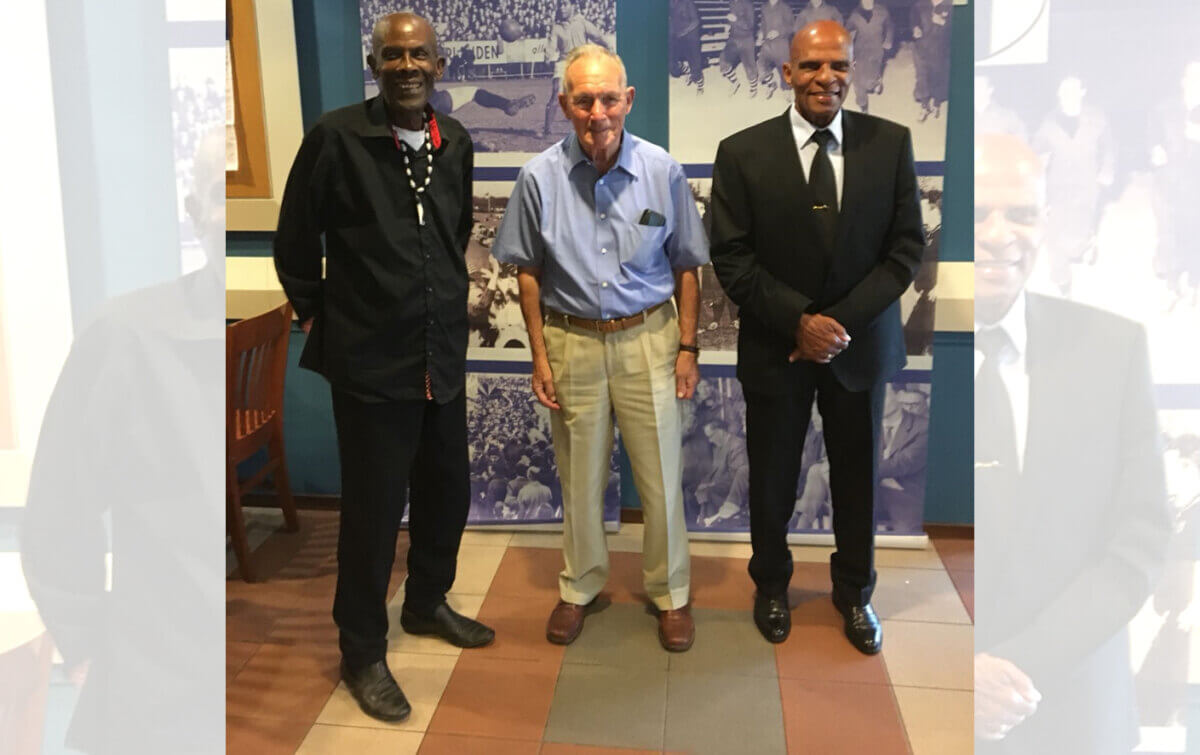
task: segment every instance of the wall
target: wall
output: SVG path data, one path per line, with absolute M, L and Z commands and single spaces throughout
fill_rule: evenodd
M 964 441 L 973 438 L 972 343 L 970 333 L 940 332 L 935 333 L 926 521 L 944 523 L 973 523 L 973 444 Z M 362 99 L 357 0 L 294 0 L 303 117 L 306 130 L 321 113 Z M 973 54 L 972 5 L 954 7 L 951 90 L 943 214 L 942 260 L 950 263 L 972 261 L 972 58 Z M 625 62 L 631 83 L 637 87 L 637 102 L 626 123 L 631 132 L 665 145 L 668 131 L 665 37 L 668 17 L 666 0 L 618 0 L 618 48 Z M 292 367 L 289 371 L 286 403 L 289 467 L 295 491 L 302 494 L 337 493 L 337 461 L 328 391 L 321 377 Z M 229 233 L 228 256 L 270 256 L 270 233 Z M 630 508 L 639 505 L 631 485 L 624 485 L 622 504 Z M 290 364 L 295 365 L 304 336 L 293 332 Z M 630 479 L 626 465 L 624 479 Z

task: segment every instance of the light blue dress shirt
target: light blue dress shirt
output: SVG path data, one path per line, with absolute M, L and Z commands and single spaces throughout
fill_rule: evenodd
M 682 166 L 664 150 L 625 131 L 616 164 L 601 177 L 572 134 L 528 162 L 520 172 L 491 250 L 498 261 L 541 269 L 541 302 L 548 309 L 579 317 L 604 320 L 632 315 L 667 300 L 674 292 L 674 270 L 698 267 L 709 261 L 708 241 Z M 653 214 L 665 220 L 658 226 L 642 222 Z

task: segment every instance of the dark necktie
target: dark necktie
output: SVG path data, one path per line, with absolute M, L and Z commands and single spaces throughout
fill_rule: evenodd
M 976 335 L 976 344 L 985 356 L 975 380 L 975 431 L 976 440 L 975 457 L 977 464 L 985 468 L 1003 468 L 1015 472 L 1017 468 L 1016 434 L 1011 399 L 1001 376 L 1001 367 L 1016 355 L 1016 350 L 1006 332 L 999 327 L 981 329 Z
M 996 327 L 982 330 L 976 334 L 976 344 L 985 357 L 975 378 L 974 406 L 975 438 L 974 460 L 975 527 L 987 527 L 987 531 L 1007 540 L 1015 535 L 1022 525 L 1020 486 L 1021 474 L 1017 464 L 1016 432 L 1011 399 L 1001 376 L 1001 366 L 1016 354 L 1015 347 L 1003 329 Z M 1001 551 L 984 554 L 994 559 L 992 563 L 1001 563 L 1005 557 Z
M 832 133 L 826 129 L 820 129 L 810 138 L 817 144 L 818 148 L 810 169 L 809 185 L 813 195 L 813 211 L 825 234 L 827 242 L 832 245 L 835 237 L 838 209 L 837 188 L 832 163 L 828 154 L 828 145 L 833 139 Z

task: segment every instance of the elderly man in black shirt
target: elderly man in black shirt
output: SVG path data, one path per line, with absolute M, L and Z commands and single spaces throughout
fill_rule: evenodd
M 467 276 L 464 255 L 472 224 L 472 142 L 460 123 L 428 106 L 429 94 L 444 68 L 430 23 L 418 16 L 400 12 L 382 18 L 375 24 L 368 63 L 381 90 L 379 97 L 325 114 L 305 137 L 285 188 L 274 249 L 279 278 L 308 336 L 299 364 L 323 374 L 331 384 L 342 477 L 337 587 L 333 613 L 339 630 L 343 680 L 364 711 L 380 720 L 404 720 L 411 708 L 385 664 L 388 622 L 385 603 L 406 490 L 410 494 L 408 573 L 401 624 L 409 634 L 436 634 L 461 647 L 483 646 L 494 639 L 492 630 L 451 610 L 444 599 L 455 578 L 457 554 L 470 503 L 464 386 L 467 337 Z M 327 269 L 322 275 L 322 235 Z

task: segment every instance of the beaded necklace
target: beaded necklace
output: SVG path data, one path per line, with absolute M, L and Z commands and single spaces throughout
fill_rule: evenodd
M 429 116 L 427 114 L 423 119 L 424 145 L 427 155 L 427 168 L 422 184 L 418 186 L 414 177 L 410 152 L 415 153 L 407 143 L 402 145 L 393 127 L 392 132 L 397 149 L 402 152 L 408 184 L 413 192 L 417 211 L 419 225 L 425 225 L 423 202 L 423 196 L 432 178 L 434 152 L 432 142 Z

